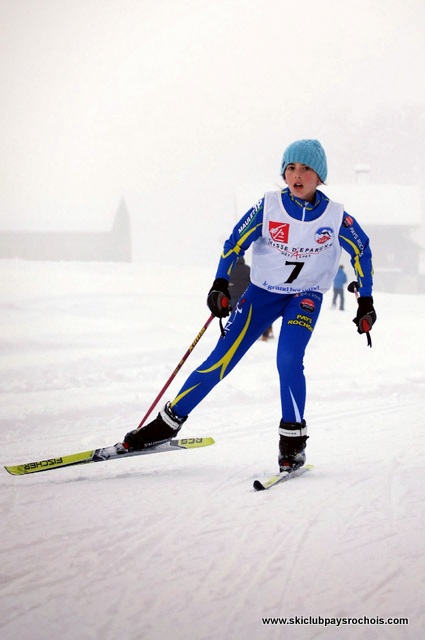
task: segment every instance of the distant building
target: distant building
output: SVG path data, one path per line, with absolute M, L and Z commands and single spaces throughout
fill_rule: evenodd
M 345 210 L 356 218 L 369 236 L 373 253 L 374 275 L 374 287 L 376 291 L 404 293 L 425 293 L 425 280 L 420 267 L 425 250 L 421 243 L 423 226 L 422 205 L 422 193 L 420 187 L 389 184 L 369 184 L 369 169 L 367 165 L 356 166 L 357 184 L 334 185 L 324 188 L 325 193 L 333 199 L 344 204 Z
M 79 261 L 132 262 L 130 218 L 123 198 L 118 208 L 111 230 L 106 232 L 74 232 L 56 231 L 52 232 L 22 231 L 0 231 L 0 258 L 19 258 L 29 260 L 60 261 Z

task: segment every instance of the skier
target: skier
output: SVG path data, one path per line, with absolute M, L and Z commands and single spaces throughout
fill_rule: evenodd
M 347 276 L 345 273 L 343 265 L 340 265 L 334 279 L 333 284 L 333 294 L 332 307 L 335 309 L 338 297 L 340 298 L 340 310 L 344 310 L 344 285 L 347 281 Z
M 140 450 L 167 441 L 176 435 L 192 411 L 223 377 L 227 376 L 247 351 L 269 326 L 280 317 L 282 322 L 277 344 L 277 365 L 280 382 L 280 394 L 282 414 L 279 425 L 279 442 L 278 461 L 280 471 L 297 469 L 306 462 L 307 425 L 304 416 L 306 397 L 306 386 L 303 363 L 304 353 L 318 319 L 324 293 L 330 289 L 339 264 L 342 247 L 349 253 L 358 284 L 358 310 L 354 319 L 358 332 L 370 331 L 376 319 L 372 295 L 372 256 L 368 237 L 353 217 L 346 213 L 342 204 L 332 201 L 316 187 L 325 183 L 327 176 L 327 159 L 322 145 L 315 139 L 293 141 L 284 151 L 280 174 L 287 186 L 282 190 L 269 192 L 241 218 L 224 244 L 215 279 L 207 297 L 207 304 L 212 314 L 221 319 L 230 316 L 213 351 L 201 365 L 191 373 L 174 399 L 166 404 L 155 419 L 143 428 L 131 431 L 124 436 L 123 446 L 129 450 Z M 236 261 L 252 245 L 251 282 L 234 309 L 230 308 L 229 278 Z M 365 326 L 365 315 L 370 323 Z

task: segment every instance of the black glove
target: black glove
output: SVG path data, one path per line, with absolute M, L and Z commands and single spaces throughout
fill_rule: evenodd
M 219 318 L 223 318 L 229 315 L 231 310 L 229 284 L 227 280 L 223 278 L 217 278 L 214 282 L 208 294 L 207 301 L 208 306 L 213 315 Z
M 373 306 L 373 298 L 366 296 L 364 297 L 359 297 L 357 301 L 358 303 L 358 307 L 357 314 L 353 321 L 356 324 L 358 333 L 360 334 L 364 333 L 368 333 L 371 329 L 377 318 L 375 310 Z

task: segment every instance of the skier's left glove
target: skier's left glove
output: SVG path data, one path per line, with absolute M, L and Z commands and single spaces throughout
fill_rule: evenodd
M 368 343 L 371 347 L 371 342 L 369 334 L 373 325 L 376 321 L 377 317 L 373 304 L 373 298 L 370 296 L 358 297 L 358 307 L 357 314 L 353 321 L 356 325 L 359 334 L 366 333 L 368 338 Z

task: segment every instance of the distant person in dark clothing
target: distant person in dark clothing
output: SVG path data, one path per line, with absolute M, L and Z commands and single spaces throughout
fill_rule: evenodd
M 234 309 L 238 301 L 245 291 L 250 282 L 250 267 L 245 262 L 244 257 L 238 257 L 234 268 L 231 273 L 230 282 L 231 305 Z M 265 330 L 261 337 L 262 341 L 267 341 L 269 339 L 274 337 L 272 326 Z
M 272 325 L 262 334 L 261 339 L 262 341 L 266 341 L 274 338 Z
M 250 282 L 250 267 L 245 262 L 244 257 L 238 257 L 231 275 L 230 284 L 231 304 L 232 308 L 235 308 L 238 301 L 246 289 Z
M 333 296 L 332 307 L 336 307 L 338 296 L 340 299 L 340 310 L 344 310 L 344 285 L 347 280 L 347 275 L 345 274 L 343 265 L 340 265 L 337 272 L 333 282 Z

